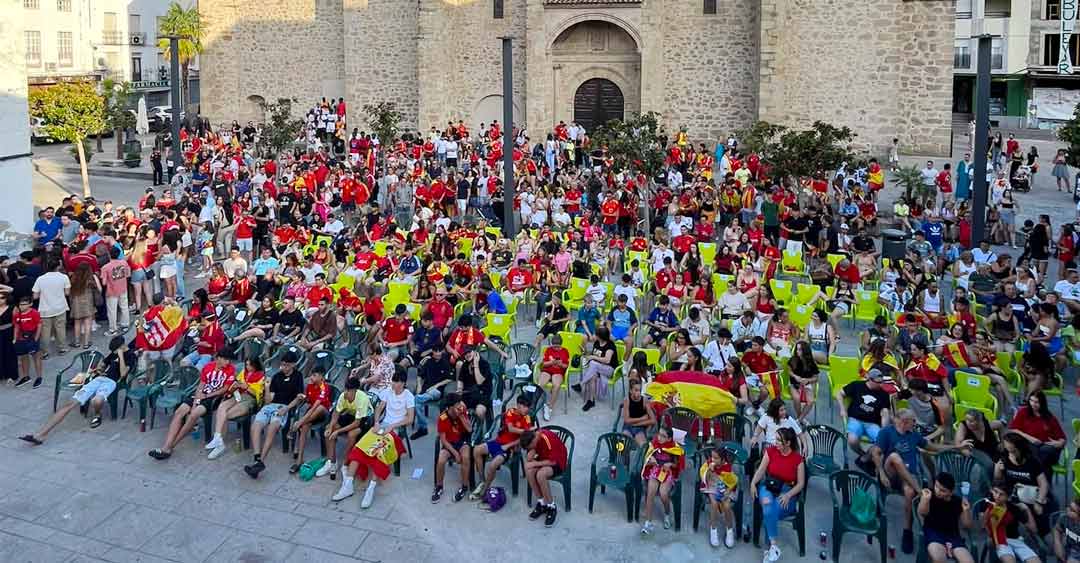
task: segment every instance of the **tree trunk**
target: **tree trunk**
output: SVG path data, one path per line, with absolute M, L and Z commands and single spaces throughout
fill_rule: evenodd
M 124 158 L 123 150 L 123 146 L 124 138 L 123 129 L 117 128 L 115 129 L 116 147 L 116 158 L 119 160 Z
M 102 138 L 101 134 L 99 133 L 95 136 L 96 138 L 96 152 L 99 153 L 103 153 Z
M 182 102 L 181 110 L 186 112 L 190 106 L 191 102 L 189 75 L 189 63 L 181 63 L 181 68 L 183 91 L 181 95 Z
M 85 199 L 91 197 L 91 191 L 88 176 L 86 157 L 82 138 L 78 138 L 76 142 L 77 151 L 79 158 L 80 169 L 83 188 L 83 195 Z M 100 143 L 100 135 L 98 138 Z

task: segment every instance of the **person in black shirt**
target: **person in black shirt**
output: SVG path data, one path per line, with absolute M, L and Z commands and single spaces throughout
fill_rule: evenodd
M 254 453 L 253 464 L 243 466 L 244 472 L 254 479 L 266 468 L 264 460 L 270 451 L 276 434 L 287 422 L 290 412 L 305 401 L 303 376 L 295 369 L 300 357 L 292 352 L 287 352 L 282 358 L 280 370 L 273 377 L 268 385 L 264 387 L 264 405 L 253 418 L 251 426 L 251 442 Z
M 947 548 L 951 545 L 951 557 L 959 563 L 973 563 L 974 559 L 969 551 L 961 534 L 961 528 L 969 529 L 973 527 L 973 522 L 970 501 L 966 498 L 961 498 L 953 493 L 956 485 L 954 476 L 946 472 L 940 472 L 935 478 L 933 490 L 923 488 L 918 504 L 918 514 L 923 519 L 924 541 L 923 548 L 927 550 L 931 561 L 935 563 L 948 561 Z
M 835 398 L 839 405 L 842 419 L 846 428 L 849 446 L 860 456 L 865 456 L 860 441 L 863 436 L 876 443 L 878 434 L 890 421 L 890 396 L 882 387 L 883 373 L 876 368 L 871 368 L 866 375 L 866 379 L 852 382 L 837 391 Z M 850 398 L 850 404 L 844 404 Z
M 475 348 L 467 347 L 462 357 L 464 361 L 459 363 L 456 376 L 458 390 L 469 409 L 474 409 L 477 417 L 483 419 L 491 408 L 491 398 L 493 386 L 490 365 Z
M 858 253 L 867 253 L 876 254 L 876 247 L 873 238 L 869 236 L 864 228 L 860 228 L 855 236 L 852 240 L 852 248 Z
M 791 209 L 791 215 L 783 221 L 783 226 L 785 230 L 785 238 L 786 242 L 784 250 L 794 242 L 796 247 L 801 247 L 805 234 L 808 232 L 809 224 L 808 220 L 804 217 L 799 209 L 796 207 Z
M 73 395 L 70 401 L 51 415 L 43 427 L 33 434 L 22 435 L 20 439 L 34 445 L 41 445 L 50 432 L 58 425 L 74 410 L 90 403 L 91 415 L 90 428 L 97 428 L 102 422 L 101 411 L 110 396 L 116 389 L 118 384 L 127 378 L 131 370 L 137 367 L 138 357 L 135 350 L 130 349 L 122 336 L 114 336 L 109 345 L 110 353 L 101 363 L 84 376 L 90 378 Z
M 434 349 L 443 349 L 445 345 L 442 341 L 442 333 L 433 323 L 434 314 L 429 311 L 422 313 L 420 324 L 413 331 L 409 338 L 408 344 L 409 348 L 409 355 L 405 358 L 422 371 L 425 363 L 432 358 Z
M 272 302 L 277 299 L 280 293 L 281 286 L 278 280 L 277 272 L 270 270 L 257 279 L 255 285 L 255 299 L 261 302 L 266 298 L 270 298 Z
M 544 338 L 549 337 L 563 330 L 566 322 L 569 318 L 569 313 L 566 307 L 562 303 L 561 292 L 554 290 L 551 294 L 551 301 L 547 308 L 547 312 L 541 320 L 541 325 L 536 338 L 535 346 L 538 350 Z
M 255 338 L 266 339 L 268 334 L 272 333 L 279 320 L 279 313 L 275 307 L 273 299 L 268 295 L 261 297 L 261 305 L 252 315 L 252 319 L 248 328 L 232 340 L 237 343 L 249 338 Z
M 276 326 L 274 327 L 271 339 L 274 344 L 293 343 L 300 337 L 302 330 L 306 323 L 303 314 L 295 308 L 295 303 L 292 298 L 286 297 L 283 301 L 283 305 L 278 317 Z
M 410 436 L 410 440 L 416 440 L 428 434 L 428 424 L 425 414 L 426 404 L 437 401 L 446 393 L 450 391 L 446 386 L 456 381 L 455 370 L 442 346 L 436 346 L 430 349 L 430 355 L 421 363 L 417 373 L 415 401 L 415 419 L 417 430 Z
M 1006 491 L 1015 491 L 1022 502 L 1026 504 L 1035 518 L 1039 536 L 1044 536 L 1049 533 L 1051 525 L 1050 515 L 1058 510 L 1058 504 L 1051 490 L 1049 467 L 1043 467 L 1026 439 L 1015 433 L 1008 433 L 1003 436 L 1002 442 L 1005 454 L 994 465 L 994 479 L 1003 481 Z

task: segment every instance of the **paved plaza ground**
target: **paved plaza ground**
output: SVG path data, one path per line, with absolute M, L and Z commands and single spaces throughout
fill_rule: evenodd
M 36 390 L 0 387 L 0 549 L 0 562 L 191 562 L 352 561 L 419 562 L 511 560 L 530 562 L 586 561 L 609 562 L 760 561 L 761 550 L 740 542 L 734 550 L 709 548 L 706 528 L 692 532 L 692 468 L 684 482 L 683 530 L 659 530 L 642 538 L 639 524 L 626 523 L 622 494 L 610 491 L 597 499 L 594 513 L 587 512 L 589 467 L 598 435 L 611 429 L 616 413 L 605 403 L 583 414 L 580 399 L 572 397 L 567 416 L 560 406 L 551 423 L 568 427 L 577 435 L 573 461 L 573 510 L 566 512 L 560 487 L 552 486 L 560 511 L 557 524 L 551 530 L 528 520 L 524 491 L 497 514 L 486 513 L 470 502 L 451 503 L 458 476 L 449 470 L 442 503 L 431 505 L 433 435 L 413 443 L 415 458 L 404 461 L 402 475 L 379 487 L 373 508 L 361 510 L 359 494 L 338 504 L 329 500 L 340 484 L 325 477 L 307 483 L 287 474 L 288 461 L 276 447 L 261 478 L 254 482 L 241 471 L 251 454 L 229 451 L 216 461 L 207 461 L 201 441 L 184 440 L 171 459 L 159 463 L 145 453 L 160 444 L 169 417 L 159 412 L 156 428 L 140 434 L 137 414 L 90 430 L 83 419 L 73 414 L 40 447 L 32 448 L 15 438 L 38 427 L 51 412 L 52 379 L 72 355 L 46 360 L 46 385 Z M 831 529 L 832 509 L 825 479 L 812 479 L 807 502 L 807 555 L 800 560 L 791 526 L 781 525 L 782 561 L 817 561 L 819 531 Z M 1055 227 L 1075 217 L 1071 196 L 1054 191 L 1047 164 L 1055 144 L 1039 140 L 1044 166 L 1032 194 L 1019 194 L 1018 222 L 1049 212 Z M 35 204 L 55 204 L 66 190 L 79 190 L 78 177 L 64 174 L 44 178 L 36 174 Z M 148 181 L 92 177 L 95 190 L 117 201 L 134 201 Z M 847 537 L 840 561 L 874 561 L 879 552 L 860 537 Z M 901 524 L 900 497 L 888 499 L 889 543 L 899 546 Z M 858 335 L 845 325 L 840 353 L 853 356 Z M 822 391 L 816 421 L 838 425 L 838 418 L 831 419 Z M 530 342 L 536 330 L 523 321 L 517 338 Z M 509 489 L 508 473 L 502 471 L 496 483 Z M 308 459 L 318 456 L 318 445 L 308 443 Z M 1080 409 L 1067 405 L 1066 418 L 1080 415 Z M 409 478 L 415 468 L 424 470 L 419 480 Z M 898 561 L 914 561 L 897 549 Z M 926 158 L 910 157 L 909 162 L 925 162 Z M 967 141 L 958 133 L 958 148 Z M 898 191 L 890 186 L 886 200 Z M 1053 489 L 1061 495 L 1061 480 Z M 71 393 L 62 389 L 62 401 Z

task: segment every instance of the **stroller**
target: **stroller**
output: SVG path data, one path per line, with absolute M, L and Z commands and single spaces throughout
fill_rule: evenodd
M 1015 191 L 1030 192 L 1031 188 L 1031 170 L 1029 165 L 1021 165 L 1010 179 L 1011 190 Z

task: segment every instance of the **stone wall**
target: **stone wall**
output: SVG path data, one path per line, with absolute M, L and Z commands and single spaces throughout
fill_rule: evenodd
M 754 0 L 730 0 L 718 2 L 718 14 L 704 14 L 702 0 L 646 0 L 644 11 L 645 42 L 653 63 L 645 65 L 644 80 L 653 90 L 644 109 L 662 112 L 669 133 L 685 126 L 691 139 L 703 141 L 718 139 L 736 129 L 747 126 L 755 119 L 757 108 L 757 35 L 759 23 L 758 1 Z
M 243 3 L 238 0 L 217 0 L 198 3 L 205 31 L 204 52 L 200 59 L 201 113 L 215 124 L 228 122 L 250 112 L 246 104 L 250 96 L 260 96 L 270 103 L 281 97 L 298 99 L 300 112 L 325 97 L 346 95 L 341 86 L 341 70 L 345 65 L 342 38 L 343 13 L 341 0 L 265 0 L 256 4 Z
M 514 36 L 513 51 L 514 66 L 513 75 L 515 106 L 521 117 L 525 115 L 525 86 L 528 78 L 525 54 L 526 46 L 526 0 L 505 0 L 502 18 L 494 19 L 493 0 L 482 0 L 474 2 L 458 2 L 424 1 L 420 8 L 418 72 L 419 79 L 419 121 L 422 129 L 445 126 L 448 120 L 464 120 L 469 127 L 475 129 L 483 121 L 490 123 L 490 107 L 498 107 L 497 117 L 501 122 L 502 79 L 502 36 Z
M 848 126 L 858 133 L 860 146 L 877 154 L 884 151 L 895 136 L 906 150 L 922 154 L 948 154 L 952 83 L 952 47 L 955 10 L 953 0 L 865 0 L 857 3 L 844 0 L 819 0 L 812 2 L 793 0 L 761 0 L 759 116 L 764 120 L 802 128 L 817 120 Z
M 418 49 L 420 0 L 344 0 L 344 27 L 346 34 L 337 38 L 343 43 L 345 58 L 343 66 L 346 98 L 351 116 L 361 115 L 364 104 L 392 101 L 403 115 L 402 128 L 416 128 L 419 122 L 419 110 Z M 364 123 L 350 118 L 350 125 L 364 129 Z

